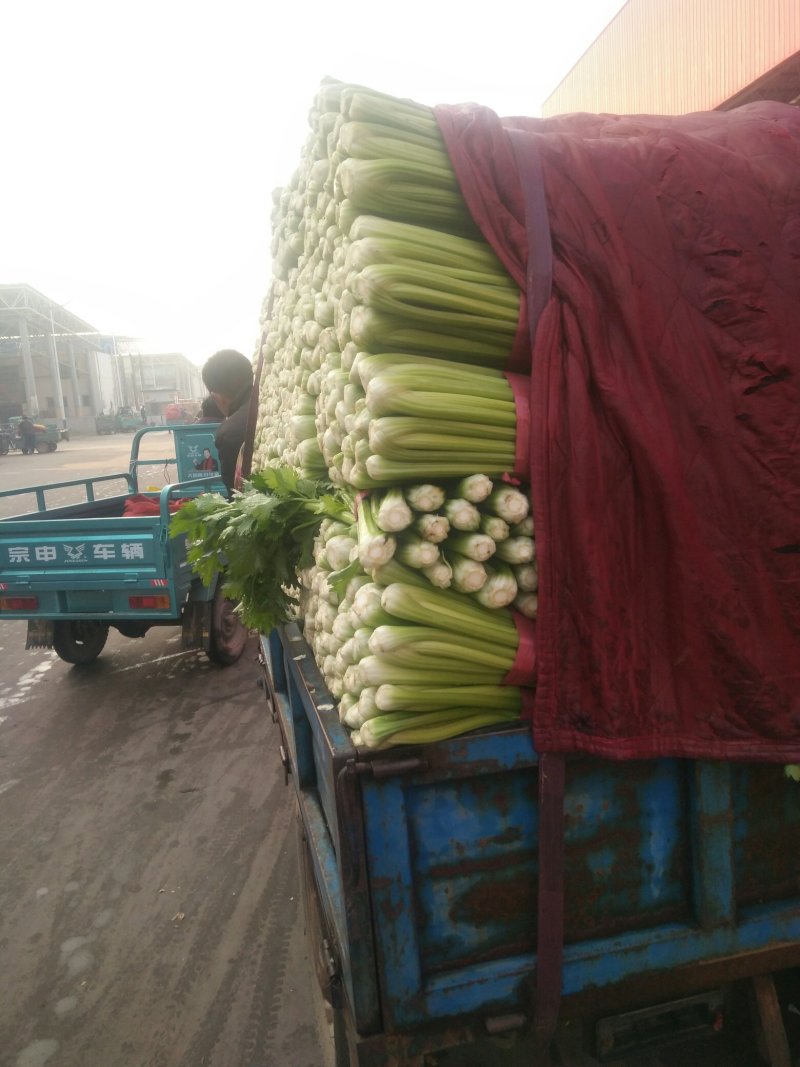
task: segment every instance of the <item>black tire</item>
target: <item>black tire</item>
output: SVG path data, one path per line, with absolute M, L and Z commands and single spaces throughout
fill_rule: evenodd
M 245 648 L 249 634 L 248 628 L 243 624 L 240 617 L 235 611 L 236 603 L 225 596 L 222 591 L 222 581 L 217 586 L 212 605 L 210 636 L 210 644 L 207 654 L 211 661 L 224 666 L 232 665 L 239 660 Z
M 53 637 L 53 647 L 59 657 L 66 662 L 75 665 L 84 665 L 95 661 L 102 651 L 106 643 L 109 629 L 108 624 L 93 620 L 55 621 Z

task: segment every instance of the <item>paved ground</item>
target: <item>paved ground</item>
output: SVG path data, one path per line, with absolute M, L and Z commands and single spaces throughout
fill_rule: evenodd
M 291 795 L 283 783 L 251 647 L 237 666 L 226 670 L 210 665 L 200 653 L 180 653 L 175 633 L 159 630 L 136 642 L 112 636 L 107 651 L 93 668 L 70 668 L 49 653 L 24 653 L 24 624 L 0 624 L 3 667 L 0 704 L 0 1063 L 5 1067 L 174 1067 L 264 1067 L 275 1064 L 314 1067 L 324 1062 L 315 1035 L 297 880 Z
M 291 791 L 285 787 L 277 754 L 276 733 L 259 688 L 254 639 L 239 664 L 227 669 L 212 666 L 201 653 L 182 653 L 177 629 L 154 629 L 142 640 L 128 640 L 112 631 L 102 658 L 89 668 L 68 667 L 48 651 L 25 652 L 25 623 L 0 622 L 0 1067 L 322 1067 L 327 1052 L 320 1047 L 298 886 Z M 27 477 L 54 479 L 125 468 L 129 438 L 88 439 L 66 443 L 55 455 L 0 457 L 2 488 Z

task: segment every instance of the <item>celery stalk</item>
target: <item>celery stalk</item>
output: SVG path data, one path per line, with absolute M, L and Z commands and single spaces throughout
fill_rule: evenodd
M 382 684 L 375 693 L 375 706 L 383 712 L 415 711 L 420 712 L 441 710 L 445 708 L 499 710 L 517 713 L 521 710 L 521 692 L 516 686 L 435 686 L 423 687 L 412 684 Z

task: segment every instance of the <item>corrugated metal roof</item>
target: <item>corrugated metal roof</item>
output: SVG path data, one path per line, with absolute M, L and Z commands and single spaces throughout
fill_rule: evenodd
M 543 115 L 580 111 L 626 113 L 678 114 L 744 102 L 749 87 L 759 87 L 759 98 L 791 100 L 800 93 L 800 0 L 630 0 L 542 106 Z

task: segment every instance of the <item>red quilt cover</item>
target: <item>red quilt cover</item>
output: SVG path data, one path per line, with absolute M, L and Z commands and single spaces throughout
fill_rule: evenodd
M 539 752 L 585 752 L 613 758 L 681 757 L 771 761 L 800 760 L 800 109 L 761 102 L 732 111 L 674 117 L 570 115 L 551 119 L 502 119 L 474 105 L 437 108 L 438 119 L 464 195 L 476 223 L 520 286 L 532 335 L 521 329 L 512 369 L 529 373 L 531 426 L 528 444 L 540 580 L 533 713 L 534 742 Z

